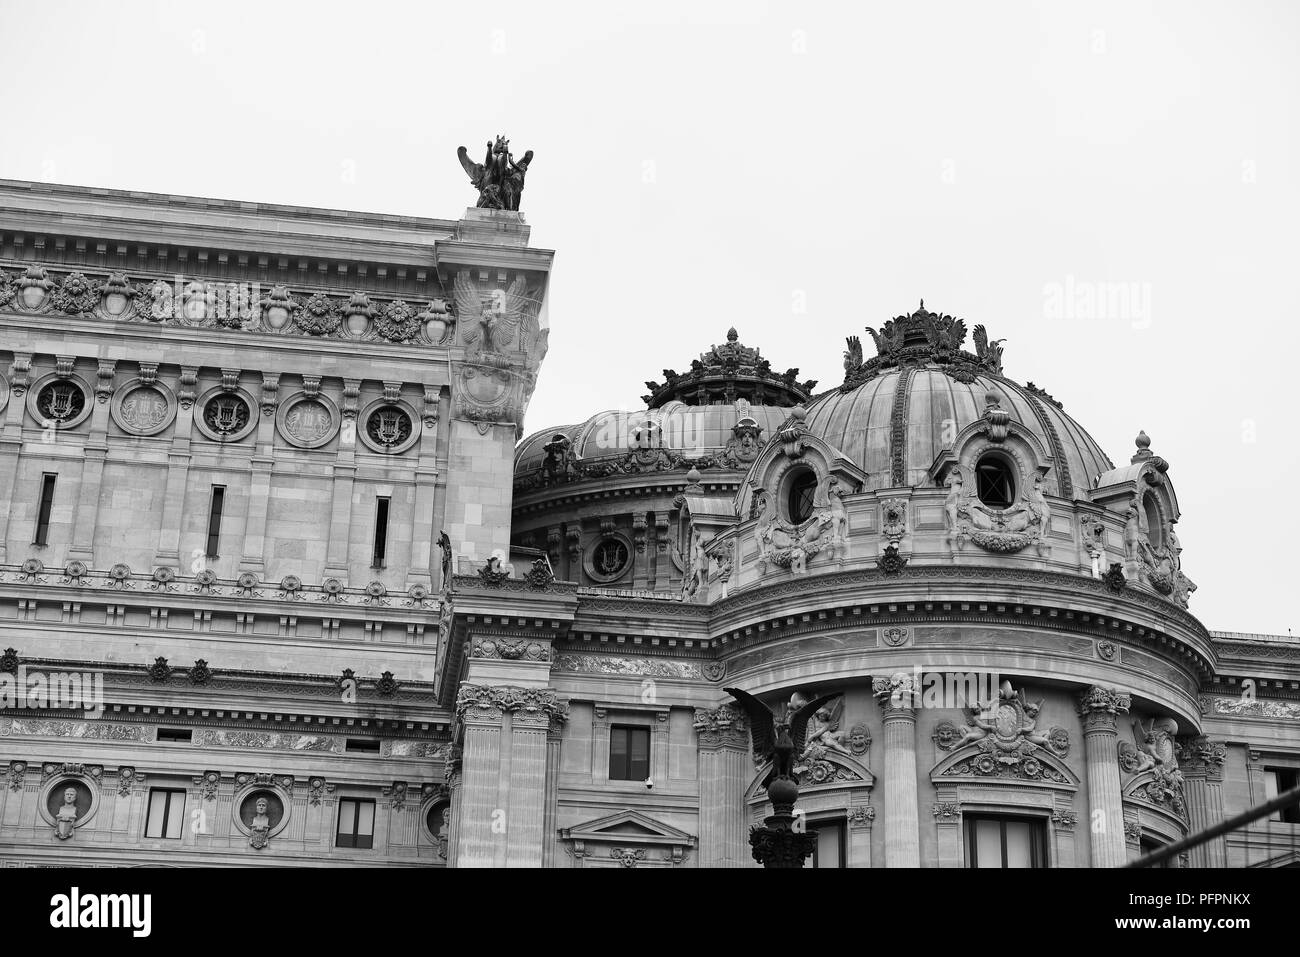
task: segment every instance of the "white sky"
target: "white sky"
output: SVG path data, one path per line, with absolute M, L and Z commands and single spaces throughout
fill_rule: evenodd
M 1298 624 L 1289 601 L 1300 520 L 1279 494 L 1296 467 L 1297 224 L 1300 220 L 1300 6 L 1290 2 L 736 4 L 645 2 L 626 4 L 445 3 L 84 3 L 0 1 L 6 120 L 0 139 L 0 177 L 453 218 L 476 198 L 454 156 L 459 144 L 475 153 L 497 132 L 536 154 L 522 203 L 536 244 L 558 250 L 550 301 L 551 349 L 528 419 L 529 431 L 580 420 L 602 408 L 641 408 L 642 381 L 684 366 L 734 325 L 780 369 L 795 366 L 827 387 L 841 381 L 843 337 L 926 303 L 1006 338 L 1006 373 L 1048 389 L 1121 463 L 1141 427 L 1168 461 L 1182 510 L 1183 567 L 1200 586 L 1191 607 L 1210 628 L 1281 633 Z M 1125 316 L 1055 308 L 1052 290 L 1132 289 L 1139 293 Z

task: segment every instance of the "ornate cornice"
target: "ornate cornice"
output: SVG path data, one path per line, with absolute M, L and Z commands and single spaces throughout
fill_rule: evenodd
M 1119 617 L 1116 596 L 1101 582 L 1088 575 L 994 566 L 938 564 L 922 564 L 912 561 L 895 575 L 885 575 L 878 568 L 870 567 L 849 571 L 793 576 L 774 583 L 764 581 L 752 584 L 707 607 L 714 621 L 732 613 L 752 608 L 760 602 L 783 598 L 788 595 L 803 596 L 816 587 L 840 592 L 859 586 L 874 584 L 882 589 L 876 601 L 883 604 L 891 601 L 889 589 L 900 589 L 910 582 L 923 580 L 932 591 L 936 580 L 958 587 L 1002 582 L 1017 587 L 1033 584 L 1067 589 L 1080 597 L 1095 597 L 1105 617 Z M 1209 646 L 1210 635 L 1201 622 L 1182 607 L 1157 595 L 1129 589 L 1122 600 L 1139 606 L 1156 616 L 1171 621 L 1202 638 Z M 1044 603 L 1017 598 L 1013 604 L 1031 605 Z M 1006 600 L 997 600 L 1002 604 L 1012 604 Z

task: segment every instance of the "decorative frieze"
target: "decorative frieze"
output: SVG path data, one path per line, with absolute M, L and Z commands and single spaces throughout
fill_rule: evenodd
M 554 668 L 558 671 L 693 680 L 703 679 L 704 675 L 700 666 L 693 662 L 641 657 L 604 656 L 572 653 L 556 655 Z

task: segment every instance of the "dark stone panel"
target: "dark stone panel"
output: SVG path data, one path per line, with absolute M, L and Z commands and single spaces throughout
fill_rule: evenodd
M 966 626 L 968 627 L 947 627 L 917 628 L 912 640 L 916 646 L 953 645 L 961 647 L 1003 647 L 1021 645 L 1030 649 L 1091 657 L 1093 653 L 1093 640 L 1086 637 L 1050 632 L 1027 632 Z

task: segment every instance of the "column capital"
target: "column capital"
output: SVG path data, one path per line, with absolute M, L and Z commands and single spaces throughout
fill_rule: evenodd
M 706 750 L 731 749 L 744 751 L 750 747 L 749 726 L 744 714 L 730 704 L 724 704 L 715 709 L 695 708 L 693 726 L 697 732 L 700 748 Z
M 888 677 L 877 677 L 872 679 L 872 692 L 879 704 L 885 720 L 896 719 L 915 719 L 916 689 L 911 675 L 901 672 Z
M 1179 767 L 1185 774 L 1204 775 L 1210 780 L 1222 780 L 1222 769 L 1226 759 L 1226 745 L 1211 741 L 1206 735 L 1182 736 L 1177 739 L 1177 756 Z
M 1078 711 L 1083 720 L 1084 733 L 1116 731 L 1116 716 L 1128 713 L 1132 699 L 1129 694 L 1098 686 L 1092 686 L 1080 694 L 1078 702 Z
M 568 715 L 568 702 L 559 698 L 554 691 L 544 688 L 527 688 L 507 685 L 497 686 L 476 685 L 464 683 L 458 689 L 455 711 L 461 722 L 498 723 L 505 714 L 510 713 L 533 719 L 548 726 L 553 719 L 566 720 Z

